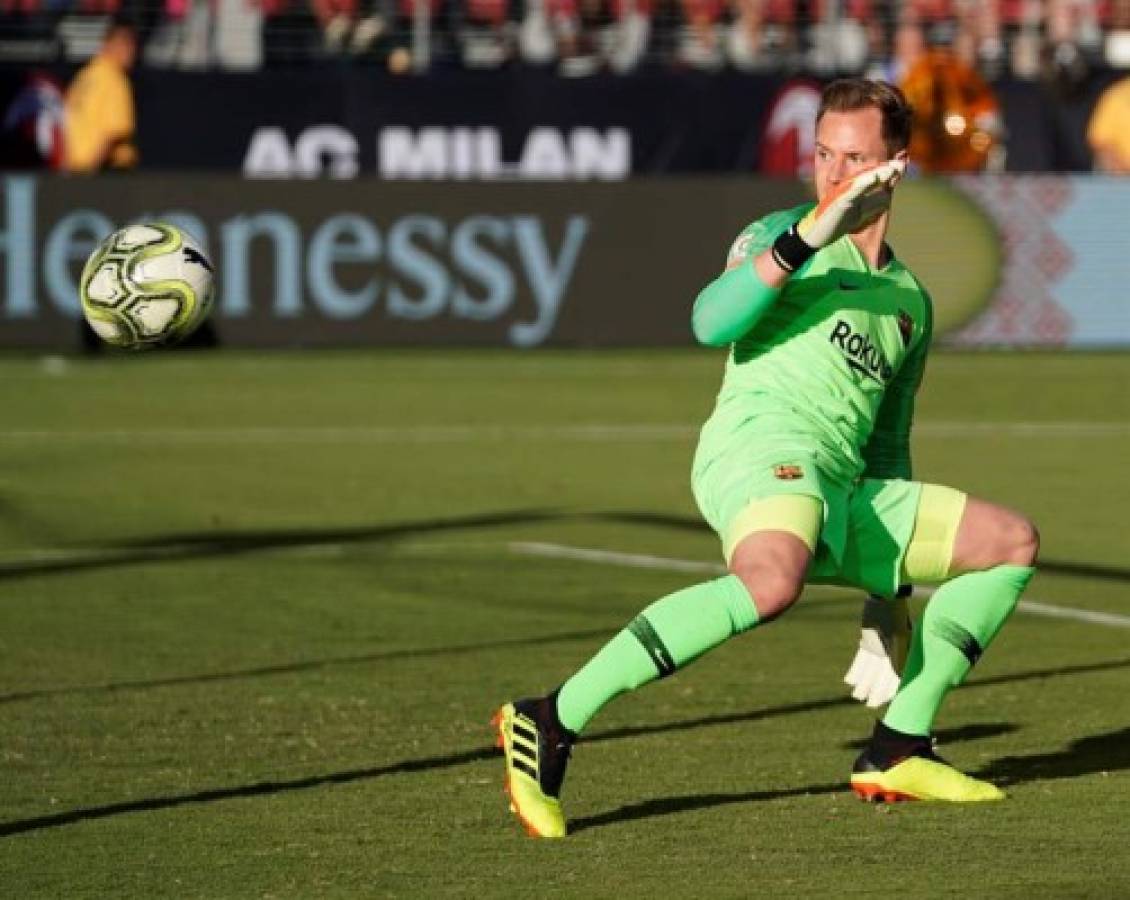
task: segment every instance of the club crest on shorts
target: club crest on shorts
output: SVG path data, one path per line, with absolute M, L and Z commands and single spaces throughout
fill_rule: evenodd
M 898 312 L 897 321 L 899 332 L 903 342 L 904 346 L 909 346 L 913 333 L 914 322 L 909 313 L 901 309 Z
M 773 472 L 775 477 L 780 480 L 798 480 L 804 477 L 804 470 L 800 465 L 792 464 L 778 464 L 773 467 Z

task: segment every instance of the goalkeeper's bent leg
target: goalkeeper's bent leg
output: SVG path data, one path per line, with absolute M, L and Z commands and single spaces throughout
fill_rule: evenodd
M 950 689 L 962 682 L 973 665 L 992 641 L 1011 613 L 1035 570 L 1032 566 L 1000 565 L 984 571 L 960 575 L 940 587 L 928 603 L 919 626 L 913 631 L 911 648 L 900 686 L 882 721 L 887 726 L 908 735 L 928 735 L 940 705 Z
M 733 574 L 679 591 L 651 604 L 557 691 L 547 697 L 518 700 L 503 705 L 493 718 L 498 744 L 505 754 L 506 789 L 512 809 L 532 836 L 551 838 L 565 836 L 567 828 L 560 802 L 561 788 L 573 741 L 597 711 L 618 694 L 670 674 L 722 642 L 776 616 L 794 602 L 800 591 L 816 538 L 822 505 L 814 498 L 798 495 L 786 503 L 775 497 L 751 503 L 761 515 L 743 518 L 728 544 L 735 552 L 727 554 Z
M 493 718 L 498 745 L 504 752 L 506 764 L 505 787 L 512 809 L 531 836 L 547 838 L 563 837 L 567 830 L 559 796 L 573 741 L 581 729 L 601 707 L 618 694 L 667 675 L 729 638 L 756 625 L 759 615 L 748 591 L 739 577 L 732 575 L 679 591 L 652 604 L 617 635 L 557 692 L 544 698 L 530 698 L 505 704 Z
M 660 599 L 648 607 L 562 686 L 557 698 L 557 712 L 562 725 L 578 734 L 602 707 L 619 694 L 667 676 L 731 637 L 753 628 L 759 621 L 758 612 L 746 587 L 736 575 L 728 575 L 719 579 L 689 587 Z
M 952 544 L 939 575 L 959 573 L 942 585 L 928 602 L 919 627 L 914 632 L 911 649 L 899 689 L 882 723 L 907 735 L 928 735 L 939 707 L 950 689 L 961 683 L 1012 612 L 1020 596 L 1032 576 L 1040 537 L 1030 522 L 1014 512 L 969 496 L 961 503 L 959 519 L 953 531 Z M 908 550 L 907 569 L 912 578 L 912 564 Z
M 807 495 L 789 494 L 755 498 L 735 516 L 724 539 L 724 551 L 732 574 L 676 592 L 650 605 L 560 689 L 556 708 L 563 726 L 578 734 L 604 705 L 621 693 L 669 675 L 726 640 L 780 614 L 798 598 L 823 519 L 822 501 Z

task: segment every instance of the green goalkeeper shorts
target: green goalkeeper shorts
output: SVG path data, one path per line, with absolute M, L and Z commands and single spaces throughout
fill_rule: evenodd
M 966 495 L 951 489 L 912 481 L 864 479 L 848 486 L 837 482 L 823 473 L 809 456 L 795 453 L 749 451 L 741 454 L 740 465 L 718 457 L 696 471 L 691 483 L 703 516 L 720 537 L 727 562 L 742 538 L 761 530 L 785 530 L 798 536 L 814 553 L 807 581 L 851 585 L 882 596 L 893 596 L 901 583 L 938 581 L 946 576 Z M 818 512 L 812 503 L 766 502 L 768 498 L 790 497 L 818 500 Z

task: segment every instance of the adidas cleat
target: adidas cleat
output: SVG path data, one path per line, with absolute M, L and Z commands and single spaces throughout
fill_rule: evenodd
M 556 838 L 566 836 L 566 825 L 559 799 L 560 792 L 574 737 L 558 724 L 551 704 L 555 701 L 551 698 L 521 700 L 505 704 L 493 717 L 492 722 L 497 732 L 496 745 L 503 750 L 505 757 L 505 789 L 510 801 L 510 807 L 531 837 Z
M 866 751 L 857 760 L 851 776 L 851 786 L 856 795 L 867 802 L 890 803 L 909 800 L 959 802 L 979 802 L 1006 799 L 1006 794 L 991 783 L 965 775 L 934 754 L 931 749 L 925 747 L 882 768 Z

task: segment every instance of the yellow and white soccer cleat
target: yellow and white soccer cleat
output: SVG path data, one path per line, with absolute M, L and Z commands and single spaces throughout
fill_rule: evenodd
M 558 725 L 551 706 L 555 699 L 551 696 L 546 698 L 521 700 L 505 704 L 491 720 L 496 730 L 496 745 L 503 750 L 505 757 L 505 789 L 510 801 L 510 806 L 530 837 L 553 838 L 564 837 L 567 829 L 559 797 L 574 737 Z
M 993 784 L 962 773 L 928 750 L 903 758 L 882 769 L 870 760 L 866 751 L 857 760 L 851 776 L 851 788 L 862 800 L 890 803 L 907 800 L 958 802 L 978 802 L 1002 800 L 1008 796 Z

